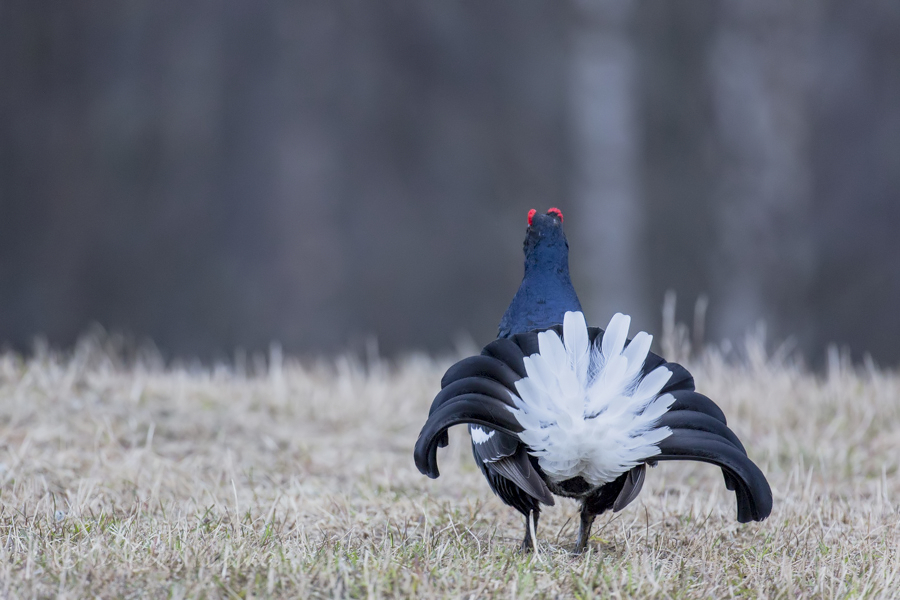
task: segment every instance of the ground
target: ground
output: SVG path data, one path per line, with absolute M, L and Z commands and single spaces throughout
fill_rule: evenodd
M 734 497 L 725 488 L 719 471 L 709 465 L 665 463 L 650 471 L 641 497 L 621 513 L 599 517 L 587 555 L 571 555 L 577 529 L 577 505 L 562 499 L 541 518 L 538 555 L 519 555 L 523 519 L 493 496 L 475 466 L 463 431 L 453 431 L 450 447 L 440 451 L 441 478 L 430 481 L 413 465 L 412 448 L 448 359 L 410 357 L 394 362 L 345 358 L 303 362 L 271 356 L 220 367 L 163 366 L 153 352 L 125 353 L 109 338 L 88 337 L 69 353 L 56 353 L 39 346 L 31 359 L 8 353 L 0 355 L 0 591 L 1 597 L 454 597 L 775 598 L 894 597 L 900 589 L 900 543 L 898 463 L 900 455 L 900 375 L 867 366 L 852 367 L 833 355 L 827 374 L 816 375 L 752 346 L 745 360 L 726 361 L 714 350 L 688 362 L 702 391 L 721 404 L 733 428 L 771 482 L 776 505 L 768 521 L 745 525 L 736 523 Z

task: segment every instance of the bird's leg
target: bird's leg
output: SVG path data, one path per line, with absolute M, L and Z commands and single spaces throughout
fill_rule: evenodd
M 525 554 L 533 551 L 535 546 L 537 525 L 540 512 L 536 509 L 531 511 L 526 517 L 525 524 L 525 535 L 520 550 L 521 553 Z M 535 533 L 535 537 L 532 537 L 532 529 Z
M 580 527 L 576 544 L 575 553 L 580 554 L 586 550 L 591 531 L 592 525 L 596 515 L 589 511 L 586 504 L 582 506 Z

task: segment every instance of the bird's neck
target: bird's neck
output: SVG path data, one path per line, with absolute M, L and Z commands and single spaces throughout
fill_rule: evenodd
M 569 311 L 583 311 L 570 278 L 567 261 L 567 254 L 559 253 L 555 255 L 546 255 L 530 256 L 526 258 L 524 277 L 518 290 L 500 323 L 499 336 L 504 337 L 537 329 L 545 328 L 562 323 L 565 313 Z
M 526 258 L 524 272 L 523 283 L 529 279 L 538 279 L 543 280 L 562 279 L 569 281 L 568 257 L 566 253 L 560 252 L 552 253 L 536 253 Z
M 546 316 L 551 322 L 541 323 L 540 327 L 547 327 L 562 323 L 565 312 L 582 310 L 580 303 L 571 280 L 568 268 L 563 269 L 537 270 L 526 273 L 517 293 L 527 296 L 534 302 L 534 308 L 538 309 L 543 306 L 552 306 L 556 309 Z
M 545 286 L 546 291 L 549 295 L 571 291 L 571 295 L 576 296 L 570 278 L 568 260 L 568 248 L 564 241 L 562 243 L 540 248 L 527 254 L 524 266 L 524 274 L 521 287 L 532 285 Z

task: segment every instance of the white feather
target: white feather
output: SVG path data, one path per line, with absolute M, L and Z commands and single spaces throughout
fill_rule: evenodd
M 590 352 L 587 326 L 582 313 L 573 313 L 572 319 L 564 320 L 563 336 L 566 341 L 565 345 L 570 370 L 575 375 L 574 380 L 582 387 L 587 385 L 590 361 Z
M 527 376 L 516 383 L 517 395 L 510 393 L 515 407 L 510 409 L 524 429 L 519 435 L 550 479 L 560 481 L 580 476 L 593 485 L 607 483 L 646 459 L 659 453 L 658 443 L 672 434 L 668 427 L 655 427 L 656 422 L 674 402 L 674 396 L 660 392 L 672 375 L 666 367 L 659 367 L 641 379 L 640 373 L 649 352 L 652 336 L 640 331 L 626 347 L 630 317 L 619 313 L 613 316 L 600 344 L 590 344 L 585 320 L 581 312 L 567 312 L 564 317 L 562 341 L 553 330 L 538 334 L 539 352 L 524 359 Z
M 488 433 L 482 428 L 477 426 L 473 426 L 470 431 L 471 437 L 474 443 L 479 445 L 484 443 L 490 439 L 497 432 L 491 429 Z

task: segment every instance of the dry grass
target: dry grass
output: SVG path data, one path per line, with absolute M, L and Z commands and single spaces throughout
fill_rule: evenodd
M 539 557 L 518 555 L 523 520 L 493 497 L 475 467 L 460 431 L 440 455 L 443 476 L 434 482 L 417 473 L 411 459 L 412 446 L 446 362 L 414 357 L 393 366 L 377 363 L 366 368 L 350 358 L 313 366 L 277 360 L 255 377 L 228 369 L 161 368 L 153 359 L 122 364 L 120 352 L 88 339 L 67 357 L 44 351 L 27 361 L 13 354 L 0 355 L 0 591 L 3 597 L 252 597 L 489 597 L 778 597 L 782 598 L 895 597 L 900 586 L 897 465 L 900 452 L 900 376 L 834 363 L 827 377 L 818 378 L 754 351 L 745 365 L 735 368 L 712 353 L 690 364 L 702 390 L 718 401 L 773 487 L 776 508 L 764 524 L 737 525 L 733 498 L 712 466 L 668 463 L 651 471 L 640 499 L 620 514 L 599 518 L 588 556 L 572 557 L 577 508 L 566 500 L 547 510 L 541 524 Z

